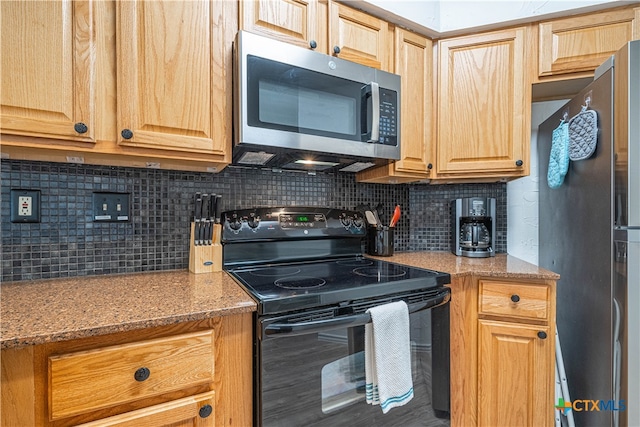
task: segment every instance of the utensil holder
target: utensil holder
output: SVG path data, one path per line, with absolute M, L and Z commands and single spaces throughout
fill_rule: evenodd
M 190 242 L 189 265 L 189 271 L 196 274 L 222 271 L 222 255 L 221 234 L 221 224 L 214 224 L 213 229 L 212 244 L 208 245 L 196 245 L 194 237 L 195 233 L 195 224 L 191 222 Z
M 371 255 L 380 256 L 392 256 L 394 252 L 394 227 L 383 226 L 381 227 L 371 227 L 368 229 L 367 240 L 367 253 Z

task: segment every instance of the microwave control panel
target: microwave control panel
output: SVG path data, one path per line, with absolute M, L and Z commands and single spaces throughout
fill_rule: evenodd
M 380 121 L 379 132 L 380 138 L 379 142 L 382 144 L 395 146 L 397 143 L 397 109 L 398 111 L 397 105 L 398 101 L 396 92 L 388 89 L 380 88 Z

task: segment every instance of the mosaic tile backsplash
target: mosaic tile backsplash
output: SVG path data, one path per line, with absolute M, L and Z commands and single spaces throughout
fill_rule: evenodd
M 222 210 L 260 206 L 317 206 L 352 209 L 361 204 L 382 205 L 382 220 L 388 222 L 395 204 L 401 205 L 403 214 L 397 226 L 395 236 L 395 251 L 449 250 L 450 229 L 449 204 L 451 199 L 470 196 L 493 197 L 497 199 L 497 252 L 506 252 L 506 183 L 487 184 L 435 185 L 421 184 L 393 185 L 356 183 L 354 174 L 324 174 L 310 175 L 293 172 L 275 172 L 230 167 L 218 174 L 9 160 L 1 160 L 1 181 L 2 281 L 15 281 L 62 277 L 127 273 L 188 268 L 189 232 L 193 208 L 193 194 L 197 191 L 222 194 Z M 97 223 L 92 220 L 92 192 L 131 192 L 131 219 L 123 223 Z M 10 189 L 41 189 L 41 223 L 10 223 Z

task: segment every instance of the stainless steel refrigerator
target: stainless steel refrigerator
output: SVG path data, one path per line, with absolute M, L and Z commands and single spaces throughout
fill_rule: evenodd
M 598 68 L 592 83 L 540 125 L 538 134 L 539 192 L 539 261 L 541 266 L 560 274 L 557 290 L 557 324 L 570 398 L 574 403 L 579 400 L 600 400 L 598 411 L 593 405 L 580 402 L 572 411 L 576 426 L 640 426 L 640 40 L 629 43 Z M 583 135 L 570 132 L 569 139 L 560 124 L 576 125 L 570 121 L 584 110 L 595 111 L 597 135 L 589 139 L 589 129 L 578 129 Z M 591 147 L 592 153 L 574 146 L 574 140 Z M 566 169 L 565 164 L 567 146 L 571 155 Z M 562 143 L 568 139 L 568 146 Z

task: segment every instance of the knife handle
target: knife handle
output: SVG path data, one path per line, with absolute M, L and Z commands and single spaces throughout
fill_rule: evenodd
M 202 200 L 201 193 L 196 193 L 194 213 L 194 244 L 199 246 L 200 225 L 202 213 Z
M 216 201 L 219 199 L 215 193 L 212 193 L 209 202 L 208 210 L 207 229 L 206 236 L 207 244 L 210 245 L 213 243 L 213 232 L 215 221 L 216 205 Z
M 221 194 L 217 194 L 215 198 L 214 205 L 214 215 L 216 225 L 221 223 L 221 214 L 220 210 L 221 206 L 221 200 L 222 196 Z

